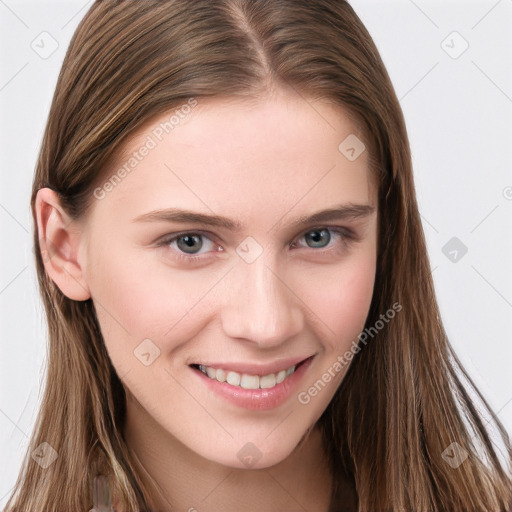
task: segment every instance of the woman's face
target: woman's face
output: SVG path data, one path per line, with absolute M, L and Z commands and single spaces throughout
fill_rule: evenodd
M 319 418 L 336 391 L 351 361 L 344 356 L 364 327 L 373 292 L 377 249 L 377 199 L 369 175 L 367 153 L 342 109 L 284 92 L 264 100 L 200 99 L 150 121 L 131 138 L 122 157 L 96 189 L 92 208 L 81 224 L 82 234 L 79 256 L 109 354 L 128 395 L 128 426 L 144 429 L 148 437 L 173 440 L 206 459 L 234 467 L 268 467 L 285 459 Z

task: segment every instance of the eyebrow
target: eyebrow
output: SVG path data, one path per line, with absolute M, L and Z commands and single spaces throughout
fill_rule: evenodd
M 241 232 L 243 229 L 243 224 L 239 221 L 234 220 L 224 216 L 207 214 L 174 208 L 167 208 L 153 211 L 143 214 L 133 219 L 132 222 L 169 222 L 199 224 L 222 228 L 235 232 Z M 353 220 L 368 217 L 375 212 L 375 206 L 368 204 L 350 204 L 337 205 L 333 207 L 316 212 L 310 215 L 306 215 L 298 217 L 291 223 L 291 227 L 296 228 L 307 225 L 338 220 Z

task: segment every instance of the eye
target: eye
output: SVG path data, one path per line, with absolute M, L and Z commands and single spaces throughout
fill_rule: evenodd
M 180 261 L 188 263 L 193 263 L 206 262 L 214 252 L 220 252 L 225 250 L 221 246 L 204 233 L 200 232 L 183 232 L 177 234 L 167 235 L 157 242 L 157 246 L 166 248 L 171 250 L 171 256 Z M 308 231 L 304 233 L 295 241 L 290 244 L 290 248 L 299 248 L 314 249 L 320 252 L 342 251 L 347 248 L 350 244 L 356 240 L 356 236 L 349 230 L 345 228 L 341 228 L 319 227 Z M 303 239 L 305 240 L 305 244 L 299 242 Z
M 203 235 L 193 234 L 187 234 L 179 236 L 175 239 L 178 249 L 188 254 L 195 254 L 200 251 L 203 246 Z
M 328 245 L 331 239 L 331 235 L 328 229 L 325 228 L 320 230 L 311 231 L 305 234 L 305 240 L 309 247 L 316 248 L 322 248 Z
M 334 237 L 340 243 L 342 248 L 346 247 L 354 238 L 351 232 L 342 228 L 335 228 L 321 227 L 310 230 L 302 235 L 299 240 L 303 238 L 305 241 L 307 248 L 318 249 L 323 249 L 329 246 Z M 295 248 L 298 244 L 295 241 L 291 246 Z
M 164 238 L 156 245 L 163 247 L 167 247 L 173 250 L 176 254 L 175 256 L 179 259 L 190 261 L 202 259 L 206 253 L 216 250 L 222 250 L 222 248 L 206 235 L 198 232 L 185 232 L 187 233 L 176 234 Z

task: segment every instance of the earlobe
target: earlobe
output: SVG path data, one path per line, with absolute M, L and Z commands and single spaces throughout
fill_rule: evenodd
M 82 235 L 75 221 L 62 208 L 58 194 L 49 188 L 43 188 L 38 191 L 35 202 L 37 229 L 41 254 L 45 268 L 47 273 L 64 295 L 75 301 L 84 301 L 91 297 L 89 288 L 84 278 L 83 270 L 78 257 L 80 244 Z

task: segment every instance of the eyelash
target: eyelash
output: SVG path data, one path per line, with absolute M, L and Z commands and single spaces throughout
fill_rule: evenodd
M 355 233 L 345 228 L 322 226 L 323 227 L 313 228 L 302 233 L 298 238 L 299 239 L 309 233 L 326 229 L 332 233 L 340 236 L 340 241 L 342 245 L 341 251 L 347 248 L 358 239 Z M 166 236 L 157 243 L 157 247 L 165 247 L 181 237 L 188 235 L 194 235 L 207 238 L 212 241 L 215 245 L 219 245 L 211 239 L 211 238 L 207 233 L 200 231 L 190 231 Z M 172 256 L 179 261 L 191 264 L 200 261 L 205 261 L 208 256 L 204 255 L 191 255 L 187 256 L 181 252 L 177 252 Z M 301 248 L 309 248 L 317 251 L 318 252 L 327 252 L 336 251 L 336 249 L 321 248 L 317 249 L 302 246 Z M 329 243 L 332 245 L 332 237 Z M 292 245 L 296 243 L 293 241 Z

